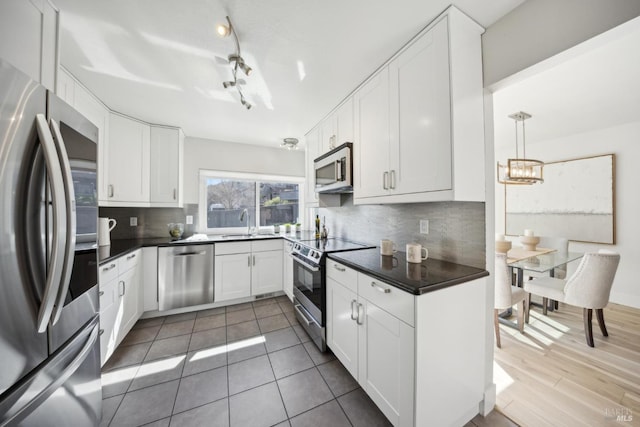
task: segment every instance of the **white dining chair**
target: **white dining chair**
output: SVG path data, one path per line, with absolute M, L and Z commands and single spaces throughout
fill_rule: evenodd
M 499 326 L 499 314 L 504 310 L 510 308 L 518 303 L 518 328 L 520 333 L 524 333 L 525 313 L 529 305 L 528 295 L 523 289 L 513 285 L 507 264 L 507 255 L 503 253 L 495 253 L 495 268 L 494 272 L 495 278 L 494 320 L 494 324 L 496 339 L 496 346 L 501 349 L 500 331 Z
M 592 314 L 595 309 L 600 328 L 604 337 L 608 336 L 603 314 L 603 309 L 608 303 L 611 289 L 620 258 L 619 254 L 609 251 L 586 253 L 585 254 L 575 272 L 567 280 L 551 277 L 540 277 L 524 283 L 524 290 L 528 293 L 541 296 L 543 300 L 543 314 L 547 314 L 547 303 L 550 299 L 583 308 L 583 316 L 586 341 L 590 347 L 594 347 L 592 328 Z

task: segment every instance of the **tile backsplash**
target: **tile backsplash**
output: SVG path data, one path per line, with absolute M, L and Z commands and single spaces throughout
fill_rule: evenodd
M 196 232 L 198 221 L 198 204 L 185 204 L 183 208 L 148 208 L 126 207 L 99 207 L 99 217 L 106 217 L 115 219 L 118 223 L 111 233 L 111 239 L 129 239 L 136 238 L 169 237 L 167 224 L 173 222 L 185 224 L 184 236 L 188 236 Z M 187 225 L 186 221 L 186 215 L 193 215 L 193 225 Z M 137 217 L 137 226 L 130 226 L 130 217 Z
M 321 220 L 325 217 L 330 236 L 337 236 L 352 240 L 379 245 L 380 239 L 391 239 L 397 244 L 398 250 L 404 252 L 406 243 L 418 242 L 428 249 L 430 257 L 485 269 L 485 202 L 433 202 L 429 203 L 374 205 L 354 205 L 331 208 L 315 208 L 313 215 L 318 214 Z M 422 219 L 429 220 L 429 234 L 419 234 L 419 224 Z

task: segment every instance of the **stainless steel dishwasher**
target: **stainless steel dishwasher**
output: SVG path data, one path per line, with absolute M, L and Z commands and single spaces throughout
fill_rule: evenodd
M 214 302 L 214 244 L 204 244 L 202 245 L 180 246 L 158 247 L 158 298 L 160 311 Z

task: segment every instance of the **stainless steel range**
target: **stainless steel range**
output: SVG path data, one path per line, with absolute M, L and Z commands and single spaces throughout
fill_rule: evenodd
M 321 351 L 326 351 L 326 335 L 325 331 L 326 321 L 326 277 L 325 270 L 327 253 L 349 251 L 375 247 L 338 238 L 321 239 L 299 240 L 294 243 L 290 256 L 294 259 L 293 270 L 294 285 L 293 289 L 294 297 L 294 305 L 296 316 L 311 338 Z

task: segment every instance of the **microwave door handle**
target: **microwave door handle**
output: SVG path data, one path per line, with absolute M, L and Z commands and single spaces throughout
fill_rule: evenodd
M 56 305 L 54 307 L 51 320 L 52 325 L 57 323 L 61 315 L 65 299 L 68 292 L 74 261 L 76 242 L 76 217 L 75 194 L 70 164 L 67 153 L 65 144 L 61 134 L 59 126 L 57 122 L 51 119 L 50 126 L 60 162 L 60 168 L 62 172 L 64 187 L 67 225 L 66 232 L 66 249 L 64 259 L 61 285 L 59 289 Z
M 37 329 L 39 333 L 45 332 L 50 319 L 57 298 L 62 276 L 65 243 L 61 236 L 66 234 L 67 221 L 64 219 L 65 211 L 63 204 L 64 196 L 64 187 L 62 174 L 55 144 L 46 120 L 43 114 L 36 114 L 36 126 L 40 143 L 44 156 L 52 197 L 52 241 L 44 292 L 38 314 Z
M 334 161 L 335 173 L 335 180 L 336 182 L 340 182 L 344 180 L 343 174 L 342 171 L 342 163 L 341 159 Z

